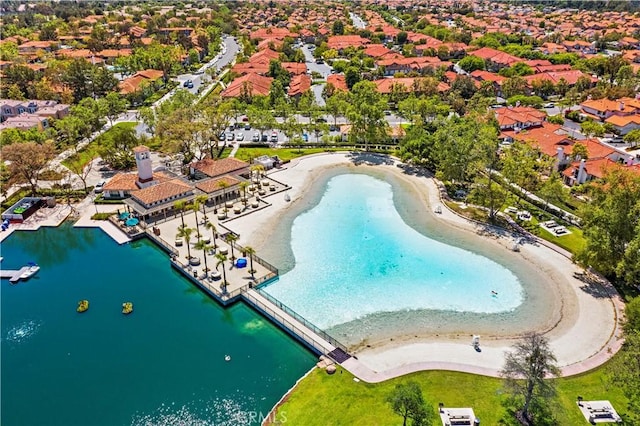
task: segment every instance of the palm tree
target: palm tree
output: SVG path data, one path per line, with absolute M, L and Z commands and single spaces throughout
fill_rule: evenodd
M 221 180 L 218 184 L 218 186 L 222 189 L 223 193 L 223 198 L 224 210 L 226 213 L 226 189 L 229 186 L 227 182 L 223 180 Z
M 185 226 L 181 226 L 177 235 L 179 237 L 180 237 L 184 238 L 186 246 L 187 246 L 188 254 L 188 258 L 191 259 L 190 250 L 190 244 L 191 234 L 192 234 L 194 230 L 193 228 L 189 228 Z
M 223 292 L 226 292 L 227 283 L 226 280 L 226 271 L 224 267 L 224 262 L 228 261 L 227 260 L 227 256 L 226 255 L 221 253 L 217 253 L 215 256 L 218 261 L 216 264 L 216 270 L 217 272 L 219 266 L 222 265 L 223 279 L 221 286 L 223 290 Z
M 239 186 L 243 193 L 243 196 L 242 201 L 245 208 L 247 207 L 248 200 L 247 195 L 247 187 L 249 186 L 249 182 L 245 181 L 241 181 L 243 182 L 240 182 Z
M 208 221 L 204 224 L 206 228 L 211 230 L 212 234 L 212 236 L 213 248 L 216 249 L 217 247 L 216 239 L 217 237 L 217 230 L 215 226 L 212 222 Z
M 205 220 L 207 219 L 206 215 L 205 206 L 206 208 L 206 203 L 209 199 L 209 197 L 208 196 L 203 194 L 204 195 L 200 195 L 195 198 L 195 202 L 197 202 L 201 207 L 202 205 L 202 212 Z
M 209 270 L 207 263 L 207 258 L 206 251 L 210 249 L 212 247 L 204 241 L 200 240 L 195 244 L 194 248 L 197 249 L 202 250 L 203 252 L 205 268 L 205 277 L 206 277 Z
M 178 210 L 180 211 L 182 223 L 182 224 L 183 229 L 185 226 L 183 214 L 183 212 L 185 209 L 187 204 L 185 200 L 178 200 L 173 203 L 173 207 Z
M 245 246 L 244 248 L 244 252 L 249 255 L 250 263 L 250 267 L 249 274 L 250 272 L 252 278 L 255 278 L 254 275 L 256 271 L 254 270 L 253 265 L 253 256 L 256 252 L 255 249 L 249 246 Z
M 235 260 L 234 249 L 234 245 L 233 243 L 238 240 L 238 236 L 236 234 L 229 232 L 231 233 L 226 234 L 225 237 L 225 241 L 230 245 L 231 249 L 231 261 Z
M 251 171 L 257 176 L 257 180 L 259 181 L 263 174 L 265 169 L 264 170 L 264 166 L 260 164 L 257 164 L 251 167 Z
M 200 240 L 201 236 L 199 229 L 199 225 L 197 215 L 200 206 L 197 200 L 196 199 L 193 203 L 188 206 L 188 208 L 194 212 L 195 220 L 196 224 L 197 236 L 198 241 Z

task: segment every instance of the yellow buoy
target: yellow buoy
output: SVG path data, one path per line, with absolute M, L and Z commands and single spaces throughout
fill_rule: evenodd
M 125 314 L 129 314 L 133 312 L 133 303 L 129 302 L 126 302 L 122 304 L 122 313 Z
M 88 310 L 89 306 L 89 304 L 88 300 L 82 300 L 78 302 L 77 312 L 82 313 Z

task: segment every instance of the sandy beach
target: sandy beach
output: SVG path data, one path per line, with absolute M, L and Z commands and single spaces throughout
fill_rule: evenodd
M 291 224 L 296 216 L 316 205 L 329 178 L 341 173 L 365 173 L 389 181 L 394 187 L 394 203 L 406 223 L 428 236 L 484 255 L 514 271 L 523 284 L 526 294 L 525 303 L 513 312 L 497 315 L 473 315 L 440 311 L 391 313 L 407 324 L 398 328 L 398 318 L 390 322 L 384 314 L 327 330 L 337 339 L 346 343 L 357 357 L 346 362 L 344 366 L 368 381 L 378 381 L 414 371 L 428 369 L 448 369 L 496 376 L 503 364 L 504 354 L 520 336 L 529 331 L 539 331 L 547 336 L 564 375 L 576 374 L 601 364 L 619 349 L 621 343 L 618 322 L 624 305 L 609 284 L 594 284 L 575 278 L 574 274 L 583 272 L 563 254 L 535 241 L 521 245 L 519 253 L 511 250 L 516 236 L 472 222 L 443 207 L 441 215 L 434 213 L 434 206 L 442 205 L 435 180 L 390 158 L 364 153 L 329 153 L 295 159 L 283 168 L 269 172 L 269 177 L 291 186 L 289 202 L 280 194 L 265 198 L 272 206 L 226 223 L 229 228 L 240 234 L 239 244 L 255 246 L 259 255 L 275 265 L 284 273 L 292 268 L 295 261 L 289 245 Z M 481 335 L 481 352 L 476 352 L 471 345 L 472 335 Z M 360 336 L 354 330 L 360 329 L 367 335 Z M 362 324 L 374 324 L 368 328 Z

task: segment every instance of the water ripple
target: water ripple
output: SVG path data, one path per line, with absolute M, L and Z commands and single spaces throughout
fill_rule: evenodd
M 41 322 L 34 320 L 27 320 L 8 330 L 6 334 L 3 338 L 5 340 L 12 343 L 22 343 L 28 339 L 35 334 L 41 326 Z

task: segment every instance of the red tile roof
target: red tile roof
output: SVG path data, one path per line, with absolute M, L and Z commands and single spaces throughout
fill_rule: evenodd
M 222 97 L 240 97 L 246 91 L 249 96 L 265 96 L 269 94 L 271 85 L 273 78 L 261 76 L 254 73 L 249 73 L 232 81 L 228 86 L 221 94 Z
M 370 40 L 363 38 L 359 35 L 338 35 L 329 37 L 327 43 L 329 48 L 332 49 L 340 50 L 351 46 L 357 48 L 365 45 L 370 43 Z
M 484 47 L 477 50 L 470 52 L 470 54 L 492 62 L 502 65 L 509 66 L 515 63 L 524 61 L 522 59 L 517 57 L 498 50 L 486 47 Z
M 292 78 L 290 83 L 288 92 L 288 96 L 294 96 L 299 95 L 308 91 L 311 87 L 311 78 L 305 74 L 297 75 Z
M 347 91 L 348 89 L 347 85 L 346 84 L 345 75 L 343 74 L 332 74 L 327 77 L 327 84 L 331 84 L 333 85 L 335 89 L 340 90 Z
M 249 163 L 233 158 L 229 157 L 227 158 L 214 160 L 207 158 L 191 164 L 190 167 L 201 172 L 210 177 L 218 177 L 227 174 L 240 171 L 244 168 L 249 167 Z
M 214 193 L 223 189 L 220 184 L 224 182 L 228 188 L 234 186 L 242 182 L 238 179 L 230 176 L 221 176 L 223 177 L 209 179 L 201 181 L 196 184 L 196 188 L 208 194 Z
M 139 190 L 132 193 L 132 198 L 137 200 L 147 206 L 153 203 L 169 199 L 173 197 L 179 197 L 193 191 L 193 188 L 189 185 L 177 179 L 174 179 L 169 181 L 159 183 Z

